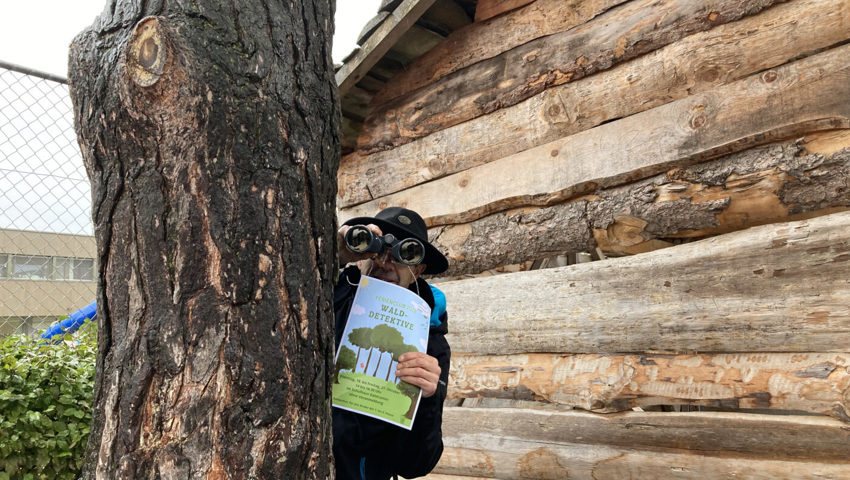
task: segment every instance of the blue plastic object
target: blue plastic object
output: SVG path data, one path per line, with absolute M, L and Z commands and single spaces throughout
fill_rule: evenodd
M 49 327 L 41 336 L 41 338 L 50 339 L 56 335 L 68 334 L 74 332 L 88 320 L 96 319 L 96 302 L 93 302 L 88 305 L 71 314 L 68 318 Z
M 447 306 L 445 294 L 435 286 L 429 285 L 433 294 L 435 305 L 430 318 L 430 326 L 436 327 L 442 324 L 441 318 L 443 314 L 445 314 L 447 310 Z

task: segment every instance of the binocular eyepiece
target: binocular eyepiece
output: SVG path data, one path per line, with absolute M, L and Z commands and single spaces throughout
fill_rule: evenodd
M 382 236 L 378 235 L 363 225 L 354 225 L 345 233 L 345 242 L 348 249 L 356 253 L 362 253 L 373 252 L 379 254 L 387 247 L 391 248 L 392 257 L 396 261 L 409 266 L 416 266 L 424 260 L 425 250 L 423 243 L 415 238 L 407 238 L 400 240 L 390 233 Z

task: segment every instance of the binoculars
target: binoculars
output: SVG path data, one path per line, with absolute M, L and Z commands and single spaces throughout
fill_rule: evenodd
M 348 249 L 356 253 L 362 253 L 373 252 L 379 254 L 387 247 L 391 248 L 391 253 L 394 260 L 400 263 L 410 266 L 416 266 L 424 260 L 425 250 L 423 243 L 415 238 L 407 238 L 400 240 L 390 233 L 382 236 L 378 235 L 363 225 L 354 225 L 345 233 L 345 242 Z

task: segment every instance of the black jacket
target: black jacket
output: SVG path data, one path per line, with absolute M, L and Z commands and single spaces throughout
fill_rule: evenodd
M 337 480 L 384 480 L 397 475 L 410 478 L 426 475 L 434 468 L 443 451 L 441 424 L 449 370 L 450 348 L 445 338 L 447 331 L 447 315 L 443 312 L 438 321 L 433 319 L 429 332 L 427 353 L 437 359 L 441 369 L 440 383 L 435 394 L 428 398 L 422 398 L 410 431 L 376 419 L 337 408 L 333 409 L 333 448 Z M 341 273 L 334 291 L 335 333 L 335 344 L 338 349 L 345 325 L 360 278 L 360 271 L 355 267 L 348 267 Z M 430 285 L 422 279 L 417 279 L 419 295 L 437 312 L 445 309 L 435 305 L 435 300 Z M 410 290 L 416 292 L 416 284 L 411 284 Z

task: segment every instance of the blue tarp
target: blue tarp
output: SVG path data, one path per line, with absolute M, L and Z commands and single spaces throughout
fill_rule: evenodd
M 71 314 L 68 318 L 57 323 L 48 328 L 41 336 L 41 338 L 50 339 L 56 335 L 68 334 L 74 332 L 87 321 L 96 317 L 96 302 L 93 302 L 88 305 Z

